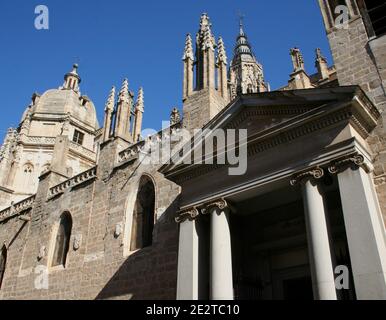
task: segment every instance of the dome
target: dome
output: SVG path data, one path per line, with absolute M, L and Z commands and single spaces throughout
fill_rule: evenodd
M 67 115 L 69 114 L 76 119 L 79 120 L 85 124 L 90 126 L 96 130 L 99 128 L 95 107 L 91 100 L 85 96 L 81 96 L 73 90 L 69 89 L 53 89 L 45 92 L 41 97 L 33 109 L 33 114 L 44 114 L 56 116 Z

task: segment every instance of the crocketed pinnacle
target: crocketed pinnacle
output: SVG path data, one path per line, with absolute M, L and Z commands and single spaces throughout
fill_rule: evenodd
M 185 44 L 183 59 L 184 61 L 189 59 L 193 61 L 194 61 L 194 57 L 193 48 L 192 39 L 190 34 L 187 34 Z
M 114 109 L 115 101 L 115 94 L 116 90 L 114 86 L 113 86 L 110 91 L 109 96 L 106 103 L 105 107 L 105 111 L 112 111 Z
M 144 94 L 142 86 L 139 90 L 137 98 L 135 105 L 135 109 L 141 112 L 144 112 Z
M 227 57 L 225 48 L 224 43 L 222 37 L 219 37 L 218 42 L 218 49 L 217 64 L 224 63 L 226 66 L 227 62 Z

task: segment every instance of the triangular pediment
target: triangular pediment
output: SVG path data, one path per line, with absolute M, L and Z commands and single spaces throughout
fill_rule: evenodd
M 299 137 L 312 134 L 315 132 L 342 122 L 349 123 L 365 139 L 374 128 L 380 115 L 378 111 L 358 86 L 346 86 L 348 87 L 325 88 L 285 91 L 278 91 L 246 95 L 241 96 L 225 108 L 208 123 L 203 129 L 208 132 L 208 138 L 218 129 L 247 129 L 247 140 L 248 150 L 252 149 L 261 152 L 289 142 Z M 196 164 L 186 165 L 182 162 L 176 163 L 172 161 L 172 164 L 166 165 L 160 168 L 160 172 L 164 173 L 170 178 L 176 174 L 181 174 L 187 170 L 198 168 Z M 195 149 L 202 146 L 196 147 L 196 141 L 201 140 L 199 136 L 195 137 L 187 144 L 191 144 L 191 154 L 195 153 Z M 204 158 L 211 157 L 211 154 L 205 154 Z M 192 157 L 188 152 L 186 158 Z

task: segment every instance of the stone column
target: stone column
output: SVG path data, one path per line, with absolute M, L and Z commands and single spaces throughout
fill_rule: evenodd
M 178 268 L 177 283 L 177 300 L 199 300 L 199 238 L 197 230 L 197 221 L 194 219 L 200 214 L 196 208 L 192 208 L 183 212 L 176 219 L 176 223 L 180 223 L 179 236 Z
M 372 178 L 369 173 L 369 169 L 364 163 L 364 156 L 357 154 L 336 162 L 329 167 L 330 172 L 337 175 L 338 179 L 345 225 L 351 262 L 356 294 L 358 299 L 386 299 L 386 257 L 385 228 Z
M 291 180 L 291 184 L 295 185 L 300 182 L 301 183 L 305 217 L 309 256 L 313 287 L 314 299 L 319 300 L 335 300 L 337 299 L 332 261 L 331 257 L 330 244 L 327 225 L 325 208 L 322 194 L 321 194 L 317 184 L 317 179 L 321 178 L 324 174 L 323 170 L 319 168 L 314 169 L 300 174 Z
M 231 237 L 229 225 L 229 212 L 228 205 L 224 199 L 219 200 L 210 204 L 204 209 L 204 213 L 209 213 L 211 218 L 210 247 L 210 300 L 233 300 L 234 296 L 233 291 L 232 257 L 231 242 Z

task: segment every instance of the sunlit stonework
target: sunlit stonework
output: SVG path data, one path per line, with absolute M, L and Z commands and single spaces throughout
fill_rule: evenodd
M 240 24 L 231 56 L 222 37 L 217 37 L 208 14 L 202 14 L 195 40 L 188 34 L 181 42 L 183 76 L 182 107 L 168 107 L 169 122 L 170 126 L 148 136 L 142 132 L 143 116 L 152 117 L 151 110 L 145 103 L 152 93 L 138 87 L 133 90 L 128 78 L 116 87 L 106 87 L 106 103 L 96 108 L 90 98 L 82 94 L 80 71 L 77 64 L 65 75 L 63 85 L 42 94 L 34 93 L 17 128 L 9 128 L 0 151 L 0 299 L 164 299 L 221 300 L 318 299 L 323 300 L 386 299 L 386 238 L 383 218 L 386 214 L 386 158 L 385 107 L 385 35 L 377 24 L 372 24 L 362 0 L 349 1 L 349 30 L 336 27 L 331 6 L 334 1 L 319 0 L 335 65 L 330 65 L 320 49 L 315 50 L 315 73 L 306 72 L 307 61 L 298 47 L 289 48 L 288 64 L 290 72 L 288 83 L 274 90 L 269 85 L 270 76 L 259 59 L 260 47 L 247 37 L 246 29 L 258 28 L 258 21 L 247 26 Z M 202 128 L 209 132 L 243 129 L 248 131 L 243 145 L 232 145 L 227 148 L 238 152 L 245 145 L 247 166 L 245 174 L 231 176 L 227 173 L 234 163 L 175 162 L 147 163 L 146 159 L 155 155 L 145 147 L 168 141 L 178 149 L 167 153 L 167 160 L 172 160 L 200 137 L 190 137 L 188 143 L 179 146 L 181 132 L 193 133 Z M 349 273 L 349 282 L 337 288 L 335 272 L 343 266 Z M 218 160 L 226 151 L 219 148 L 211 153 L 197 157 Z M 42 269 L 49 282 L 43 291 L 36 280 Z M 102 128 L 98 124 L 96 110 L 104 115 Z M 202 145 L 194 144 L 192 151 L 202 151 Z

